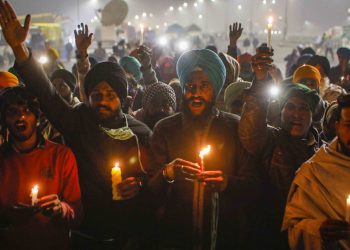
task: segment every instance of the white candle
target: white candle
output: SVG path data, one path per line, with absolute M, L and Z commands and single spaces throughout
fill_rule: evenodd
M 210 152 L 211 148 L 210 144 L 209 146 L 208 144 L 207 147 L 201 150 L 199 156 L 201 159 L 201 171 L 205 171 L 204 164 L 204 156 L 208 154 Z
M 31 196 L 32 206 L 34 206 L 36 201 L 37 201 L 38 189 L 38 185 L 36 185 L 32 188 L 31 192 Z
M 348 195 L 346 202 L 346 221 L 350 223 L 350 195 Z
M 142 24 L 140 24 L 140 45 L 143 45 L 144 39 L 144 25 Z
M 272 26 L 273 18 L 271 15 L 268 19 L 268 24 L 267 29 L 268 33 L 267 42 L 268 45 L 271 49 L 271 45 L 272 31 Z
M 115 163 L 115 167 L 111 169 L 113 170 L 111 171 L 112 181 L 112 190 L 113 200 L 121 200 L 122 198 L 119 194 L 117 190 L 117 185 L 122 182 L 121 170 L 119 166 L 119 162 Z

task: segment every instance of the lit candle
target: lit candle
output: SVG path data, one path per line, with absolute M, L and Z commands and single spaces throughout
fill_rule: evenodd
M 348 195 L 346 202 L 346 221 L 350 223 L 350 195 Z
M 268 27 L 267 25 L 268 37 L 267 42 L 269 47 L 271 48 L 271 44 L 272 30 L 272 26 L 273 18 L 271 15 L 268 19 Z
M 119 162 L 115 163 L 115 167 L 111 169 L 113 170 L 111 171 L 112 181 L 112 188 L 113 200 L 120 200 L 122 199 L 117 190 L 117 185 L 122 182 L 121 171 L 120 167 L 119 166 Z
M 36 185 L 32 188 L 31 192 L 31 196 L 32 206 L 34 206 L 36 201 L 37 201 L 38 189 L 38 185 Z
M 144 25 L 142 24 L 140 24 L 140 45 L 142 45 L 144 40 Z
M 204 165 L 204 156 L 208 154 L 210 152 L 211 148 L 210 144 L 209 146 L 208 144 L 207 147 L 201 150 L 199 156 L 201 159 L 201 171 L 204 171 L 205 170 Z

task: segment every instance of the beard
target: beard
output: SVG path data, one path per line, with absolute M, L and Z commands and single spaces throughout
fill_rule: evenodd
M 108 121 L 113 120 L 118 117 L 119 117 L 121 113 L 121 109 L 119 108 L 115 110 L 110 109 L 108 106 L 100 105 L 99 106 L 93 107 L 92 110 L 94 114 L 98 121 L 103 123 L 104 122 Z
M 201 129 L 203 128 L 205 124 L 207 124 L 213 114 L 213 109 L 215 105 L 215 102 L 213 98 L 211 101 L 207 101 L 202 98 L 198 98 L 203 102 L 205 103 L 205 107 L 203 111 L 200 115 L 193 115 L 189 107 L 189 103 L 196 98 L 191 98 L 187 99 L 183 96 L 182 103 L 182 111 L 184 115 L 186 123 L 187 123 L 192 126 L 196 129 Z
M 350 141 L 344 142 L 339 136 L 338 138 L 338 143 L 339 141 L 341 151 L 345 154 L 345 155 L 350 157 Z

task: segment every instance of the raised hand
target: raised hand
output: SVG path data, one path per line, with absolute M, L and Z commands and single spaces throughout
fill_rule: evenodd
M 241 23 L 237 23 L 237 22 L 229 26 L 229 33 L 230 45 L 231 47 L 235 47 L 236 45 L 238 40 L 242 34 L 243 29 Z
M 25 19 L 24 26 L 21 25 L 13 8 L 9 2 L 0 0 L 0 23 L 4 37 L 6 41 L 12 49 L 18 48 L 23 46 L 26 39 L 29 31 L 30 19 L 32 18 L 28 14 Z
M 89 56 L 87 52 L 92 42 L 92 39 L 93 33 L 90 33 L 89 35 L 89 30 L 87 25 L 82 23 L 79 26 L 78 24 L 78 29 L 74 31 L 76 47 L 78 52 L 78 56 L 82 58 Z
M 148 47 L 141 45 L 138 50 L 138 54 L 137 55 L 138 59 L 140 62 L 143 68 L 147 68 L 151 65 L 152 53 L 151 49 L 148 48 Z
M 269 47 L 265 46 L 260 46 L 262 47 L 257 48 L 257 54 L 252 57 L 252 68 L 255 74 L 257 80 L 265 80 L 269 74 L 269 70 L 270 72 L 271 70 L 273 59 L 272 60 L 273 53 L 273 48 L 272 51 Z

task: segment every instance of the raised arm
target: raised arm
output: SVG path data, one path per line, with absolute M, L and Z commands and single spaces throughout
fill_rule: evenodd
M 241 35 L 243 30 L 241 23 L 237 23 L 237 22 L 229 26 L 229 38 L 230 42 L 228 48 L 227 54 L 231 56 L 236 59 L 237 59 L 237 42 Z
M 83 23 L 82 22 L 79 26 L 78 24 L 78 29 L 74 30 L 75 40 L 77 51 L 77 62 L 78 76 L 79 92 L 81 101 L 87 103 L 87 98 L 85 94 L 84 85 L 85 76 L 90 69 L 90 64 L 88 58 L 88 49 L 92 43 L 92 39 L 93 33 L 89 33 L 89 30 L 87 25 Z
M 273 53 L 267 53 L 265 54 L 258 54 L 252 57 L 252 66 L 255 73 L 255 79 L 253 80 L 252 87 L 248 90 L 245 98 L 245 102 L 239 126 L 239 134 L 241 142 L 246 150 L 251 154 L 258 157 L 268 142 L 269 142 L 269 135 L 267 123 L 268 102 L 268 95 L 269 73 L 272 61 L 271 57 Z
M 30 22 L 30 15 L 26 15 L 24 26 L 21 25 L 12 6 L 6 1 L 0 0 L 0 23 L 4 37 L 7 42 L 13 51 L 16 59 L 16 68 L 27 87 L 37 96 L 41 105 L 41 109 L 43 110 L 50 121 L 59 131 L 63 133 L 63 129 L 73 129 L 74 120 L 74 115 L 70 106 L 60 97 L 44 72 L 40 64 L 33 59 L 25 45 L 25 41 L 28 34 Z
M 140 46 L 138 50 L 138 58 L 137 58 L 140 62 L 142 66 L 141 65 L 141 70 L 144 81 L 144 84 L 146 88 L 150 85 L 158 82 L 155 71 L 154 70 L 152 67 L 151 58 L 152 60 L 152 51 L 148 48 L 144 46 Z

